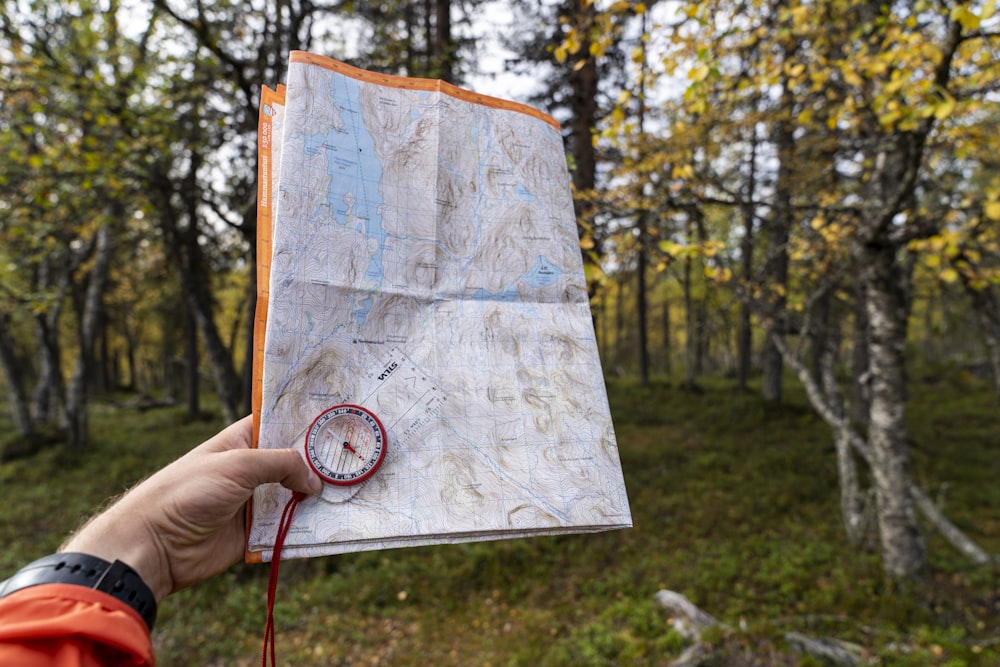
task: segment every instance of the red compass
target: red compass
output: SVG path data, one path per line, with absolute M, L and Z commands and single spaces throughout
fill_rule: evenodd
M 387 438 L 385 429 L 375 414 L 363 407 L 351 404 L 340 404 L 327 409 L 314 420 L 307 433 L 305 444 L 306 457 L 313 470 L 327 483 L 340 486 L 357 484 L 369 478 L 381 465 L 387 449 Z

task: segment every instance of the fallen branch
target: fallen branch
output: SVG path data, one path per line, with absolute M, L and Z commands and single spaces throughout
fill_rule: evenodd
M 656 601 L 673 615 L 672 622 L 674 629 L 687 639 L 696 641 L 700 641 L 702 631 L 707 628 L 719 624 L 715 618 L 692 603 L 683 595 L 670 590 L 662 589 L 655 594 Z
M 985 565 L 996 558 L 991 556 L 963 533 L 959 528 L 949 521 L 922 489 L 913 483 L 909 490 L 914 502 L 930 522 L 956 549 L 978 565 Z
M 795 632 L 787 632 L 784 638 L 795 650 L 835 664 L 851 667 L 860 664 L 863 654 L 862 647 L 846 641 L 830 638 L 814 638 Z
M 715 652 L 710 645 L 702 641 L 702 633 L 705 629 L 720 624 L 714 617 L 700 609 L 681 594 L 670 590 L 662 589 L 655 594 L 655 600 L 671 614 L 670 622 L 673 629 L 686 639 L 693 642 L 679 657 L 669 663 L 669 667 L 695 667 L 705 664 Z

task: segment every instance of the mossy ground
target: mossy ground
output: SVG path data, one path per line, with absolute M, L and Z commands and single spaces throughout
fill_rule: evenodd
M 840 527 L 835 459 L 829 430 L 794 392 L 782 406 L 766 406 L 756 394 L 734 392 L 726 380 L 707 381 L 705 393 L 686 393 L 662 380 L 644 388 L 627 381 L 611 381 L 609 389 L 635 528 L 609 533 L 394 550 L 283 563 L 276 614 L 279 664 L 298 665 L 665 665 L 686 647 L 653 597 L 661 587 L 679 591 L 726 626 L 710 634 L 718 665 L 820 664 L 793 652 L 783 638 L 788 631 L 860 644 L 872 665 L 1000 665 L 1000 568 L 972 566 L 936 535 L 927 533 L 931 567 L 923 581 L 902 585 L 887 581 L 882 574 L 874 532 L 863 548 L 849 546 Z M 4 502 L 0 511 L 0 577 L 57 547 L 66 534 L 104 501 L 219 429 L 218 419 L 189 420 L 178 407 L 139 412 L 98 403 L 93 410 L 93 444 L 83 453 L 58 446 L 0 465 Z M 916 479 L 942 504 L 948 516 L 992 553 L 1000 553 L 1000 434 L 997 403 L 985 384 L 955 372 L 916 377 L 907 413 Z M 161 665 L 251 665 L 260 663 L 267 567 L 238 565 L 220 577 L 163 602 L 154 638 Z

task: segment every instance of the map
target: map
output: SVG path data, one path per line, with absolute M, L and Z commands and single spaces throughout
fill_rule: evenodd
M 332 486 L 299 504 L 281 556 L 291 558 L 397 547 L 607 530 L 631 526 L 631 516 L 589 308 L 561 134 L 556 120 L 530 107 L 478 94 L 437 81 L 376 74 L 307 52 L 291 53 L 286 86 L 261 96 L 257 351 L 255 355 L 255 430 L 257 447 L 300 449 L 316 416 L 339 403 L 364 406 L 386 426 L 388 447 L 381 467 L 367 480 L 352 486 Z M 282 511 L 291 494 L 279 485 L 264 485 L 255 492 L 249 509 L 247 560 L 269 561 Z

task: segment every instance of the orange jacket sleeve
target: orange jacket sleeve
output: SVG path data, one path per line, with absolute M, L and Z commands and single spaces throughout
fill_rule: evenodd
M 24 667 L 104 667 L 111 665 L 126 667 L 152 667 L 154 660 L 151 638 L 146 625 L 137 612 L 122 602 L 100 591 L 72 584 L 44 584 L 23 589 L 0 599 L 0 665 Z

